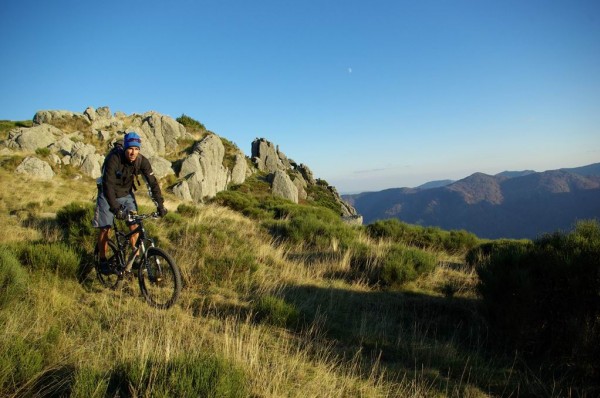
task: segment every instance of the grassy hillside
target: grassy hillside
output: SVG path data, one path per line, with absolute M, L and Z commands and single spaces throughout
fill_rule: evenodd
M 315 194 L 313 200 L 297 205 L 270 196 L 262 175 L 255 175 L 242 185 L 219 194 L 212 203 L 200 206 L 181 203 L 167 193 L 168 216 L 146 224 L 160 246 L 172 254 L 182 271 L 184 286 L 178 305 L 166 311 L 153 309 L 143 301 L 135 281 L 116 291 L 104 290 L 91 273 L 83 278 L 79 271 L 91 260 L 95 236 L 89 224 L 93 213 L 94 182 L 86 177 L 75 179 L 67 170 L 48 183 L 13 174 L 18 158 L 1 156 L 0 181 L 5 188 L 0 194 L 0 270 L 0 396 L 145 397 L 189 396 L 240 397 L 384 397 L 592 396 L 600 390 L 590 379 L 595 373 L 593 360 L 582 361 L 583 368 L 570 356 L 534 358 L 500 345 L 477 288 L 480 281 L 474 264 L 483 263 L 506 246 L 530 247 L 531 242 L 484 242 L 465 232 L 416 227 L 390 220 L 365 227 L 349 227 Z M 138 196 L 143 210 L 153 210 L 147 197 Z M 571 367 L 554 366 L 565 358 Z

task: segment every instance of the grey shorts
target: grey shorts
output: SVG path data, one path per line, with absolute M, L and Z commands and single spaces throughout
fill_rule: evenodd
M 109 228 L 113 226 L 114 214 L 110 211 L 110 207 L 105 197 L 101 191 L 99 191 L 96 204 L 96 208 L 94 218 L 91 225 L 96 228 Z M 137 204 L 134 197 L 131 194 L 121 198 L 117 198 L 117 202 L 121 205 L 124 205 L 127 211 L 137 211 Z

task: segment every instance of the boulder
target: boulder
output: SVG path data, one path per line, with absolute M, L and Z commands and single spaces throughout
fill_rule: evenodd
M 311 170 L 305 165 L 304 164 L 300 164 L 297 168 L 297 170 L 301 173 L 304 180 L 308 183 L 312 185 L 316 184 L 316 181 Z
M 87 156 L 96 153 L 96 149 L 93 145 L 89 144 L 85 144 L 81 142 L 78 142 L 73 145 L 71 153 L 71 164 L 76 167 L 80 167 L 84 162 Z
M 91 153 L 86 156 L 83 160 L 80 167 L 80 171 L 89 176 L 93 178 L 99 178 L 102 174 L 102 165 L 104 161 L 104 156 L 100 155 L 96 153 Z
M 63 155 L 61 156 L 69 155 L 72 153 L 75 142 L 69 138 L 65 136 L 63 136 L 55 142 L 48 147 L 53 153 Z
M 39 148 L 45 148 L 51 145 L 64 135 L 62 131 L 52 125 L 46 124 L 42 124 L 29 128 L 18 128 L 10 131 L 6 144 L 9 148 L 13 148 L 19 150 L 33 152 Z
M 181 166 L 179 173 L 179 178 L 187 178 L 187 177 L 201 169 L 200 160 L 200 153 L 194 152 L 184 159 Z
M 37 158 L 33 157 L 26 157 L 23 161 L 15 170 L 16 173 L 25 174 L 36 178 L 45 180 L 49 180 L 53 178 L 55 174 L 52 169 L 50 165 L 46 162 Z
M 295 185 L 298 191 L 298 199 L 301 200 L 306 200 L 308 196 L 306 189 L 307 185 L 305 181 L 300 177 L 296 176 L 295 175 L 292 179 L 293 184 Z
M 248 169 L 246 159 L 246 157 L 240 152 L 235 155 L 235 161 L 232 171 L 231 169 L 230 183 L 237 185 L 242 184 L 245 180 Z
M 263 138 L 252 141 L 251 152 L 252 159 L 258 170 L 273 173 L 278 170 L 287 170 L 291 168 L 291 165 L 286 156 L 282 153 L 280 153 L 278 147 Z
M 298 190 L 290 178 L 287 173 L 281 170 L 276 170 L 272 177 L 272 191 L 273 195 L 285 198 L 297 204 L 299 200 L 298 195 Z
M 188 137 L 185 127 L 171 117 L 154 112 L 150 112 L 143 115 L 141 126 L 141 133 L 146 139 L 156 154 L 163 155 L 172 151 L 177 147 L 177 139 L 181 138 Z
M 152 167 L 153 172 L 156 178 L 160 179 L 167 176 L 167 175 L 171 175 L 176 174 L 172 168 L 172 163 L 167 160 L 158 156 L 153 156 L 148 159 Z
M 54 123 L 62 121 L 70 121 L 75 118 L 78 118 L 89 122 L 88 117 L 82 113 L 63 110 L 44 110 L 36 112 L 33 118 L 33 123 L 36 125 L 40 125 L 46 123 Z
M 187 181 L 183 181 L 173 186 L 172 191 L 175 196 L 185 201 L 193 201 Z
M 209 134 L 194 145 L 192 154 L 187 157 L 183 162 L 179 173 L 179 177 L 185 178 L 192 198 L 197 202 L 201 202 L 206 198 L 212 198 L 219 192 L 225 190 L 231 178 L 230 172 L 223 164 L 225 149 L 220 137 L 214 134 Z
M 91 106 L 87 108 L 86 109 L 83 114 L 92 122 L 97 118 L 97 114 L 95 109 Z

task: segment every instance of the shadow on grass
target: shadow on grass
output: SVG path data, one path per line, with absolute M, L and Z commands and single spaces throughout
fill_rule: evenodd
M 520 380 L 511 358 L 500 358 L 489 353 L 486 348 L 488 341 L 488 329 L 478 310 L 479 302 L 474 299 L 436 297 L 420 294 L 383 291 L 365 292 L 310 286 L 287 286 L 280 295 L 286 302 L 295 306 L 300 312 L 306 323 L 317 323 L 322 325 L 327 337 L 335 342 L 340 354 L 345 357 L 352 357 L 359 350 L 368 368 L 376 357 L 391 381 L 414 377 L 442 395 L 465 396 L 474 388 L 481 392 L 499 396 L 539 394 L 539 386 Z M 370 369 L 364 368 L 365 374 L 369 375 Z
M 67 397 L 71 396 L 73 385 L 75 382 L 76 368 L 70 364 L 59 368 L 47 370 L 42 373 L 30 383 L 17 392 L 17 396 L 22 397 L 37 397 L 52 398 Z

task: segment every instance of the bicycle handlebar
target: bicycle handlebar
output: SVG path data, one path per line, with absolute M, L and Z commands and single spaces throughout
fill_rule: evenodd
M 154 212 L 146 214 L 138 214 L 135 212 L 130 211 L 127 216 L 127 221 L 132 222 L 136 221 L 140 221 L 149 218 L 154 218 L 156 219 L 160 217 L 159 213 L 158 212 Z

